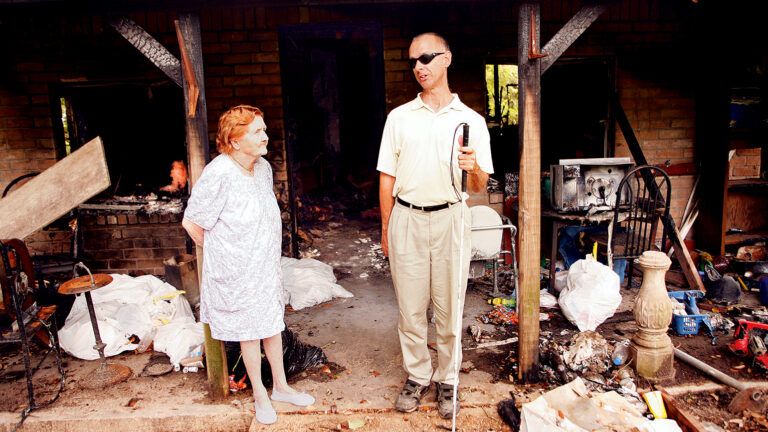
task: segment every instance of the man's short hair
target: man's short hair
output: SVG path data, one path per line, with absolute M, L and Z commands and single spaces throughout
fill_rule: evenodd
M 445 50 L 446 51 L 450 51 L 450 47 L 447 41 L 444 37 L 437 33 L 433 32 L 424 32 L 413 37 L 412 41 L 410 42 L 412 43 L 417 39 L 426 36 L 431 36 L 437 38 L 443 46 Z

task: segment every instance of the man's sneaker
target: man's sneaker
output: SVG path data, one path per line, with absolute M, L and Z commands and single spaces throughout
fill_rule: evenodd
M 429 387 L 421 385 L 409 379 L 405 383 L 395 403 L 395 410 L 402 412 L 413 412 L 418 408 L 422 396 L 428 391 Z
M 453 418 L 453 384 L 448 384 L 436 382 L 436 397 L 438 409 L 438 412 L 443 419 Z M 456 411 L 456 415 L 458 415 L 460 407 L 459 403 L 458 390 L 457 392 Z

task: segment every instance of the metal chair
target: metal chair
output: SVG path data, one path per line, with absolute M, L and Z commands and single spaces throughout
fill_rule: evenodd
M 11 320 L 10 328 L 0 329 L 0 344 L 21 344 L 21 356 L 11 363 L 13 364 L 23 361 L 28 395 L 28 405 L 21 413 L 21 423 L 32 410 L 41 408 L 54 402 L 64 388 L 65 376 L 61 358 L 56 319 L 56 306 L 38 306 L 34 295 L 43 282 L 35 280 L 35 274 L 31 258 L 24 242 L 18 239 L 0 240 L 0 284 L 2 288 L 3 302 L 2 312 Z M 48 400 L 42 403 L 35 399 L 35 388 L 33 377 L 49 354 L 53 353 L 60 377 L 58 388 Z M 38 363 L 33 367 L 30 351 L 31 339 L 35 336 L 46 346 L 46 350 Z
M 628 286 L 631 286 L 631 278 L 633 269 L 634 259 L 639 258 L 644 251 L 651 250 L 655 248 L 659 223 L 662 227 L 661 245 L 664 245 L 668 234 L 663 221 L 669 217 L 670 209 L 671 185 L 669 177 L 665 171 L 655 166 L 643 165 L 631 169 L 621 181 L 617 189 L 617 195 L 621 202 L 614 209 L 614 216 L 608 231 L 608 262 L 612 269 L 614 260 L 623 259 L 628 260 Z
M 471 262 L 482 262 L 482 273 L 484 273 L 486 262 L 491 261 L 493 266 L 493 295 L 497 297 L 500 293 L 498 286 L 498 264 L 502 255 L 507 254 L 511 255 L 514 277 L 514 289 L 518 288 L 518 274 L 515 244 L 515 239 L 517 230 L 507 217 L 500 215 L 494 210 L 486 206 L 479 205 L 469 208 L 472 216 L 471 239 Z M 510 250 L 504 250 L 503 243 L 503 233 L 504 229 L 509 230 L 510 238 Z M 470 274 L 472 278 L 474 272 L 471 269 Z

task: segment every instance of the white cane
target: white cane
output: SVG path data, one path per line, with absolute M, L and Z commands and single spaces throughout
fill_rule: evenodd
M 464 221 L 465 217 L 464 204 L 464 195 L 467 190 L 467 171 L 462 169 L 461 180 L 460 224 L 460 241 L 458 267 L 457 288 L 457 306 L 455 309 L 455 330 L 456 339 L 454 343 L 454 371 L 455 375 L 453 387 L 452 402 L 453 407 L 452 414 L 452 432 L 456 432 L 456 421 L 458 401 L 458 389 L 459 361 L 460 353 L 463 306 L 461 301 L 463 265 L 464 235 Z M 462 147 L 467 147 L 469 142 L 469 125 L 464 122 L 463 126 Z

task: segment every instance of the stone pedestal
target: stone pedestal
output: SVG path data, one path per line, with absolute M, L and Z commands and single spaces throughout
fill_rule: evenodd
M 645 251 L 638 261 L 643 273 L 643 281 L 635 303 L 634 316 L 639 328 L 632 340 L 631 347 L 631 353 L 637 374 L 652 382 L 657 382 L 673 378 L 675 374 L 674 363 L 674 349 L 671 341 L 667 333 L 669 325 L 672 319 L 672 306 L 667 294 L 665 282 L 665 273 L 669 269 L 671 261 L 664 253 L 653 251 Z

